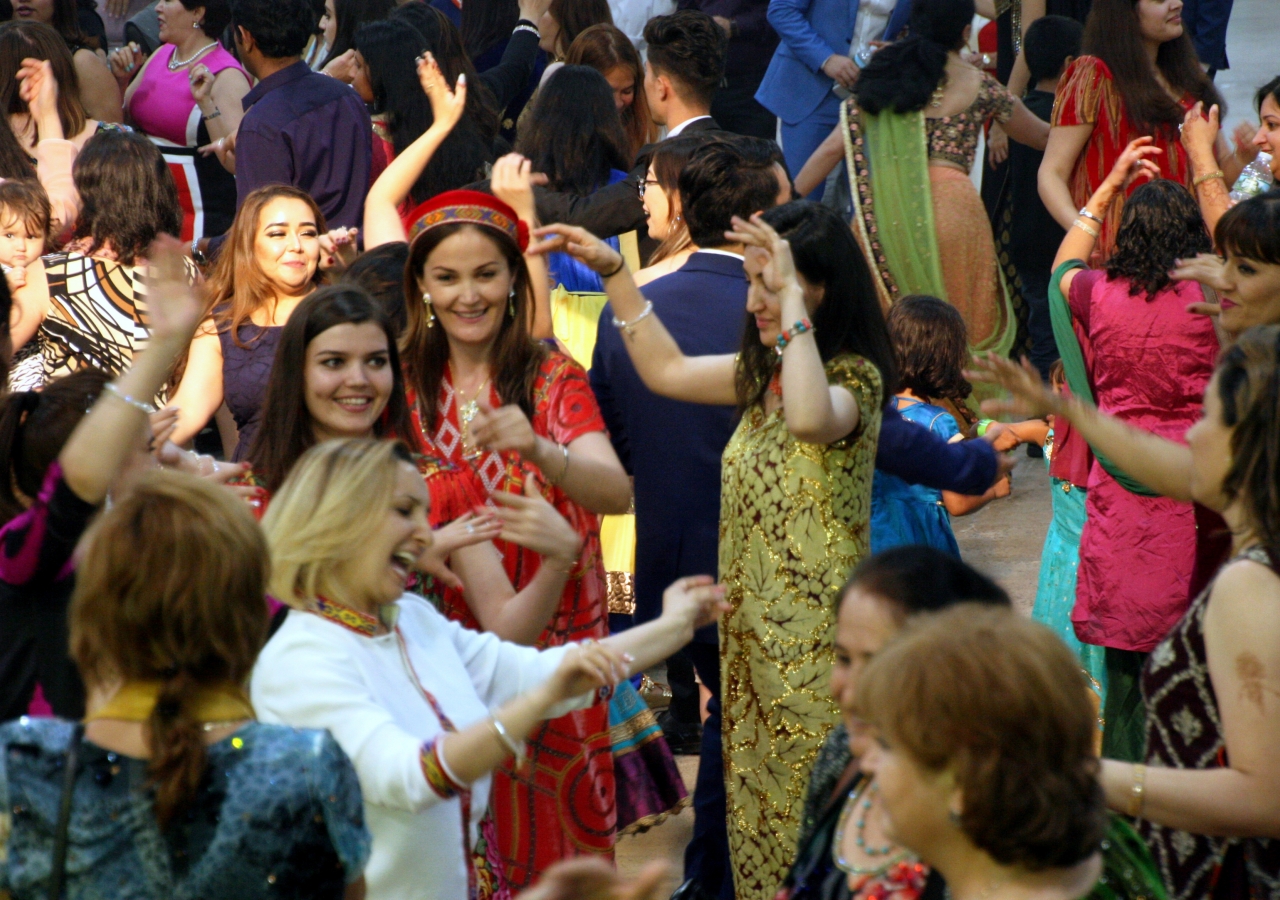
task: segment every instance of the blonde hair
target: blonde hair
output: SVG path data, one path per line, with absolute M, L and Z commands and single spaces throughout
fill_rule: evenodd
M 69 614 L 70 653 L 86 680 L 100 684 L 116 681 L 159 681 L 161 688 L 155 709 L 147 723 L 157 819 L 163 827 L 193 798 L 204 775 L 206 758 L 201 725 L 195 720 L 189 703 L 201 689 L 221 685 L 244 685 L 267 635 L 268 619 L 265 592 L 269 562 L 265 540 L 246 504 L 228 490 L 188 475 L 155 470 L 146 474 L 126 497 L 107 511 L 89 532 L 87 551 L 78 568 Z
M 337 573 L 343 564 L 357 556 L 361 548 L 360 536 L 377 530 L 394 497 L 397 463 L 413 463 L 413 457 L 403 442 L 366 439 L 344 439 L 324 442 L 309 449 L 299 459 L 273 498 L 262 523 L 273 564 L 269 591 L 282 602 L 296 608 L 308 608 L 317 597 L 337 596 L 341 585 Z

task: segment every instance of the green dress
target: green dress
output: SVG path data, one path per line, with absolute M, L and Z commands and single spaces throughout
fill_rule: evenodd
M 816 755 L 840 715 L 829 689 L 839 592 L 852 569 L 868 552 L 871 490 L 883 398 L 882 380 L 873 363 L 847 354 L 825 363 L 828 382 L 848 389 L 860 406 L 859 426 L 847 437 L 826 446 L 798 441 L 787 429 L 782 408 L 767 414 L 760 404 L 747 409 L 723 454 L 719 567 L 731 609 L 720 625 L 722 717 L 730 854 L 738 900 L 772 900 L 793 860 L 810 771 Z

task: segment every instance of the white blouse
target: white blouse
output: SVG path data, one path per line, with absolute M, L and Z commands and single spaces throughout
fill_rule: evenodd
M 309 728 L 327 728 L 354 764 L 362 791 L 367 825 L 373 837 L 372 855 L 365 871 L 369 900 L 428 898 L 432 900 L 467 900 L 470 861 L 464 851 L 461 797 L 431 786 L 423 773 L 422 755 L 445 730 L 431 702 L 432 698 L 458 731 L 490 716 L 490 710 L 544 682 L 558 666 L 568 647 L 541 650 L 505 642 L 491 634 L 473 632 L 449 620 L 422 598 L 408 593 L 381 612 L 392 633 L 374 636 L 375 619 L 337 604 L 322 605 L 323 613 L 292 611 L 259 656 L 251 681 L 252 701 L 259 721 Z M 487 775 L 471 784 L 467 847 L 475 846 L 478 825 L 488 807 L 491 776 Z M 597 694 L 591 693 L 550 710 L 549 718 L 591 705 Z M 436 756 L 450 781 L 458 782 Z

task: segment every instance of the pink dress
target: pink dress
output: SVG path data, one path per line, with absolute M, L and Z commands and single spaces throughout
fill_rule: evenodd
M 234 218 L 237 194 L 233 175 L 225 170 L 213 155 L 204 158 L 195 149 L 210 142 L 207 126 L 191 94 L 188 66 L 171 72 L 168 65 L 175 51 L 174 44 L 164 44 L 153 56 L 129 101 L 126 112 L 136 128 L 146 134 L 161 150 L 174 177 L 184 214 L 181 239 L 185 241 L 225 233 Z M 230 67 L 245 72 L 234 57 L 220 45 L 198 59 L 197 64 L 203 64 L 215 75 Z
M 1202 400 L 1219 348 L 1210 319 L 1186 313 L 1186 306 L 1203 298 L 1197 283 L 1179 282 L 1150 297 L 1142 292 L 1130 297 L 1128 281 L 1109 279 L 1104 271 L 1090 270 L 1079 273 L 1070 286 L 1069 301 L 1076 328 L 1091 345 L 1090 378 L 1098 408 L 1136 427 L 1184 443 L 1186 430 L 1200 417 Z M 1196 523 L 1192 504 L 1161 497 L 1141 497 L 1122 488 L 1094 459 L 1089 473 L 1085 523 L 1080 543 L 1077 597 L 1072 619 L 1078 639 L 1086 643 L 1130 651 L 1149 652 L 1188 610 L 1188 589 L 1196 554 Z

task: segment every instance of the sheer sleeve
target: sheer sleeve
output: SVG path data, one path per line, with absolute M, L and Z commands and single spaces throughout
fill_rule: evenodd
M 346 884 L 351 884 L 361 877 L 370 855 L 371 837 L 364 820 L 364 806 L 357 774 L 350 760 L 335 739 L 326 731 L 321 739 L 316 768 L 316 801 L 321 809 L 324 822 L 336 854 L 343 866 Z

